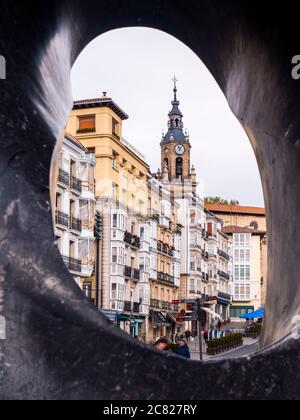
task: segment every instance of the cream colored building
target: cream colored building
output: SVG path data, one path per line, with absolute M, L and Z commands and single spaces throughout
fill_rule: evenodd
M 233 304 L 231 310 L 231 319 L 238 319 L 240 315 L 263 307 L 265 303 L 267 288 L 267 259 L 268 255 L 267 250 L 268 243 L 267 238 L 267 228 L 265 210 L 261 208 L 237 206 L 217 205 L 207 205 L 207 209 L 217 215 L 224 223 L 224 232 L 232 237 L 232 245 L 233 267 L 232 271 L 234 283 L 234 293 Z

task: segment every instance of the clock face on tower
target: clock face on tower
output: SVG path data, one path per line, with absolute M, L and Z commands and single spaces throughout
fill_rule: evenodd
M 183 155 L 185 152 L 185 147 L 182 145 L 180 144 L 175 147 L 175 151 L 177 155 Z

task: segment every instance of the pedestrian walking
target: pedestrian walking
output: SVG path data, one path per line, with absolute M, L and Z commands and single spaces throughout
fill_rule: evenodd
M 187 330 L 185 333 L 185 337 L 187 341 L 190 341 L 192 333 L 191 335 L 191 331 Z
M 179 342 L 178 346 L 176 350 L 176 354 L 179 356 L 189 359 L 191 359 L 190 351 L 186 341 L 183 339 L 182 338 Z
M 210 330 L 206 329 L 205 328 L 203 336 L 206 343 L 207 342 L 209 341 L 209 331 Z

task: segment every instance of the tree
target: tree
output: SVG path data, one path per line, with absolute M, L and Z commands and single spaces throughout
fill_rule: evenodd
M 238 200 L 231 200 L 229 201 L 217 196 L 215 197 L 206 197 L 205 200 L 205 204 L 215 204 L 226 205 L 237 206 L 240 204 Z

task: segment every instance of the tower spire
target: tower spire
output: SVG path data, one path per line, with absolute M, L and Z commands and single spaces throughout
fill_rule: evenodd
M 172 104 L 173 105 L 177 104 L 178 106 L 179 104 L 179 103 L 177 99 L 177 84 L 178 80 L 174 74 L 174 76 L 172 80 L 174 84 L 174 90 L 173 88 L 174 96 L 174 100 Z

